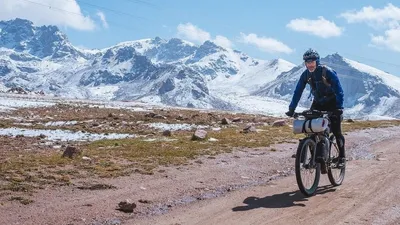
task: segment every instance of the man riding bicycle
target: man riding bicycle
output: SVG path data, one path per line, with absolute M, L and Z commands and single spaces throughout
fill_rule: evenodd
M 314 49 L 309 49 L 302 55 L 307 69 L 302 73 L 296 86 L 292 100 L 289 106 L 289 110 L 285 115 L 292 117 L 293 115 L 307 83 L 310 85 L 311 93 L 314 97 L 311 107 L 311 109 L 326 111 L 332 111 L 333 115 L 330 117 L 331 123 L 331 132 L 335 135 L 339 149 L 338 167 L 345 167 L 345 140 L 341 130 L 341 122 L 343 118 L 343 98 L 344 96 L 342 87 L 335 71 L 329 67 L 321 65 L 319 55 Z

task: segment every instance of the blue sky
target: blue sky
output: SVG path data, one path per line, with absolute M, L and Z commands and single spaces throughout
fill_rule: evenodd
M 25 0 L 3 0 L 0 4 L 0 20 L 7 20 L 17 17 L 29 19 L 38 25 L 54 24 L 67 34 L 71 42 L 77 46 L 89 48 L 102 48 L 117 44 L 118 42 L 148 38 L 160 37 L 166 39 L 177 37 L 199 44 L 206 40 L 213 40 L 219 44 L 243 51 L 253 57 L 261 59 L 281 58 L 300 65 L 303 52 L 310 47 L 315 48 L 323 56 L 337 52 L 347 58 L 353 59 L 391 73 L 400 76 L 400 3 L 376 0 L 372 1 L 362 1 L 324 0 L 307 2 L 283 0 L 279 1 L 255 0 L 241 1 L 229 0 L 205 0 L 199 1 L 177 0 Z

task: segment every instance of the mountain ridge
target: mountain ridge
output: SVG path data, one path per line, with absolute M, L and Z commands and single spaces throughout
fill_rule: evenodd
M 73 46 L 65 35 L 54 26 L 46 26 L 36 27 L 29 21 L 18 19 L 0 22 L 0 82 L 7 88 L 19 86 L 32 91 L 40 91 L 57 96 L 80 98 L 112 100 L 142 100 L 157 101 L 168 105 L 199 108 L 212 108 L 226 110 L 253 111 L 278 114 L 283 114 L 291 98 L 297 80 L 305 69 L 304 65 L 296 65 L 283 59 L 263 60 L 253 58 L 240 51 L 219 46 L 211 41 L 206 41 L 200 45 L 176 38 L 165 40 L 159 37 L 122 42 L 106 48 L 93 50 L 86 50 Z M 369 115 L 398 117 L 400 109 L 394 105 L 400 98 L 400 78 L 364 64 L 345 58 L 335 52 L 322 58 L 321 62 L 334 69 L 338 74 L 345 92 L 345 105 L 350 116 L 365 116 Z M 305 108 L 310 104 L 306 90 L 300 103 L 300 108 Z

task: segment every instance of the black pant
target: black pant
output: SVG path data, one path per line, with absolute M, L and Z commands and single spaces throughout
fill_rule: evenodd
M 332 133 L 335 135 L 339 149 L 339 157 L 345 157 L 345 139 L 342 133 L 341 127 L 341 123 L 343 119 L 343 115 L 332 115 L 330 118 L 331 123 L 330 128 Z M 334 111 L 336 108 L 336 103 L 334 98 L 333 100 L 328 102 L 325 104 L 318 104 L 318 103 L 314 101 L 311 106 L 311 110 L 312 109 L 323 111 Z

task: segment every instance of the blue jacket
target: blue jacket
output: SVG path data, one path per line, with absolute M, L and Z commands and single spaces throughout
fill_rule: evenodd
M 292 100 L 289 106 L 289 109 L 295 110 L 302 95 L 304 89 L 305 89 L 308 79 L 311 78 L 314 88 L 311 88 L 311 92 L 314 97 L 314 101 L 322 105 L 330 101 L 334 98 L 336 98 L 336 109 L 343 109 L 343 96 L 344 98 L 343 90 L 337 75 L 335 71 L 330 68 L 325 66 L 326 68 L 326 78 L 330 86 L 328 86 L 323 82 L 322 75 L 322 66 L 319 64 L 315 71 L 311 73 L 306 69 L 302 74 L 296 86 Z

